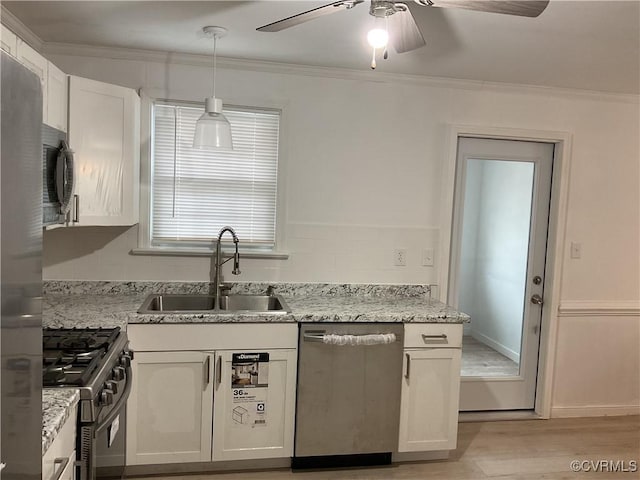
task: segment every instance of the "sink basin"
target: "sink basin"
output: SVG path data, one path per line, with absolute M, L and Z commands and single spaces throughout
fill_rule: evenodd
M 220 305 L 217 310 L 214 305 L 214 297 L 210 295 L 184 294 L 151 294 L 145 300 L 137 313 L 250 313 L 286 314 L 290 312 L 288 305 L 279 295 L 224 295 L 220 297 Z

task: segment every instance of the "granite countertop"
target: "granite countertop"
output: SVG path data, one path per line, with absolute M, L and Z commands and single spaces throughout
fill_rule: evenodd
M 295 284 L 280 283 L 276 284 L 241 283 L 231 285 L 231 294 L 263 294 L 268 288 L 283 296 L 292 313 L 281 315 L 218 313 L 214 314 L 138 314 L 137 311 L 148 294 L 157 292 L 202 294 L 208 291 L 207 283 L 110 282 L 45 282 L 45 294 L 43 306 L 43 323 L 45 327 L 70 328 L 95 327 L 119 327 L 126 329 L 128 324 L 189 323 L 249 323 L 264 322 L 283 323 L 306 322 L 384 322 L 425 323 L 464 323 L 470 320 L 469 316 L 430 298 L 430 286 L 426 285 Z M 80 397 L 78 389 L 43 389 L 43 426 L 42 447 L 44 455 Z
M 79 402 L 79 390 L 72 388 L 44 388 L 42 392 L 42 412 L 43 416 L 42 437 L 42 456 L 46 453 L 68 418 L 73 408 Z
M 45 327 L 107 327 L 118 326 L 125 329 L 127 324 L 168 323 L 245 323 L 268 322 L 278 323 L 301 322 L 387 322 L 424 323 L 463 323 L 469 321 L 469 317 L 440 302 L 423 297 L 387 296 L 337 296 L 311 295 L 283 296 L 293 313 L 281 315 L 219 313 L 168 314 L 138 314 L 137 311 L 146 295 L 103 295 L 69 294 L 67 295 L 46 295 L 44 303 L 43 319 Z

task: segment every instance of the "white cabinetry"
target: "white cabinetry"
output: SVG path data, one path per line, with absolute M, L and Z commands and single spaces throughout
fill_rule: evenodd
M 399 442 L 399 452 L 419 452 L 449 450 L 456 448 L 459 398 L 462 325 L 454 324 L 406 324 L 405 329 L 404 374 L 402 385 Z
M 112 225 L 132 225 L 138 222 L 139 159 L 140 141 L 139 127 L 140 109 L 140 100 L 135 90 L 83 78 L 71 76 L 69 80 L 69 143 L 74 151 L 76 173 L 75 202 L 72 214 L 73 225 L 89 225 L 93 226 Z
M 137 353 L 133 362 L 133 386 L 128 405 L 127 436 L 127 465 L 140 465 L 290 457 L 293 452 L 297 331 L 297 324 L 194 324 L 129 325 L 128 334 L 132 349 Z M 238 421 L 238 412 L 251 414 L 250 409 L 233 411 L 238 406 L 245 408 L 247 404 L 239 400 L 232 388 L 232 357 L 240 353 L 268 353 L 268 384 L 266 388 L 246 387 L 246 393 L 251 396 L 259 389 L 264 396 L 265 421 L 258 424 Z
M 0 33 L 0 42 L 2 50 L 15 57 L 17 57 L 17 44 L 18 38 L 13 32 L 2 25 L 0 25 L 1 32 Z
M 63 132 L 67 132 L 67 118 L 68 92 L 67 75 L 53 64 L 50 62 L 47 63 L 47 90 L 46 116 L 45 123 Z
M 295 379 L 297 357 L 295 348 L 281 350 L 261 350 L 269 355 L 268 368 L 268 384 L 264 407 L 259 407 L 264 413 L 264 423 L 256 425 L 251 421 L 256 412 L 234 403 L 244 395 L 252 395 L 252 388 L 231 388 L 232 370 L 232 353 L 248 352 L 244 350 L 233 350 L 217 352 L 216 362 L 220 362 L 221 382 L 216 379 L 216 388 L 214 406 L 214 421 L 213 460 L 234 460 L 260 458 L 279 458 L 292 456 L 293 427 L 295 412 L 294 398 L 295 394 Z
M 48 97 L 47 93 L 48 61 L 26 43 L 22 40 L 18 38 L 17 43 L 17 60 L 37 75 L 40 79 L 42 88 L 43 106 L 43 122 L 47 124 L 47 111 Z
M 43 100 L 43 123 L 65 132 L 67 131 L 67 112 L 68 98 L 67 75 L 59 69 L 26 43 L 2 25 L 1 36 L 1 42 L 2 50 L 17 58 L 18 61 L 38 75 L 41 81 Z
M 133 362 L 134 381 L 128 406 L 129 423 L 135 425 L 135 429 L 128 431 L 127 447 L 134 457 L 128 459 L 130 464 L 149 464 L 210 461 L 211 455 L 213 389 L 211 379 L 212 362 L 210 354 L 196 351 L 168 352 L 136 352 Z
M 75 476 L 75 471 L 74 464 L 76 456 L 75 448 L 76 432 L 77 406 L 71 410 L 68 418 L 52 444 L 43 457 L 42 464 L 42 479 L 74 480 Z

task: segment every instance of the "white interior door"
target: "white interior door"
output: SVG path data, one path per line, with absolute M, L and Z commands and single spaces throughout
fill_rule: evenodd
M 458 145 L 449 293 L 449 302 L 471 316 L 471 323 L 466 325 L 463 338 L 460 411 L 534 409 L 545 270 L 546 250 L 554 145 L 545 143 L 459 137 Z

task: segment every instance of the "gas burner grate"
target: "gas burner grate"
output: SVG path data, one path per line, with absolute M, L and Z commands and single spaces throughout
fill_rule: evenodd
M 106 329 L 98 328 L 89 328 L 55 329 L 47 328 L 43 330 L 43 350 L 61 350 L 66 352 L 85 353 L 95 350 L 104 349 L 106 352 L 120 333 L 120 327 Z
M 85 386 L 90 380 L 95 371 L 99 369 L 103 358 L 120 333 L 120 328 L 98 329 L 66 329 L 44 328 L 43 333 L 43 386 L 47 387 L 64 386 Z

